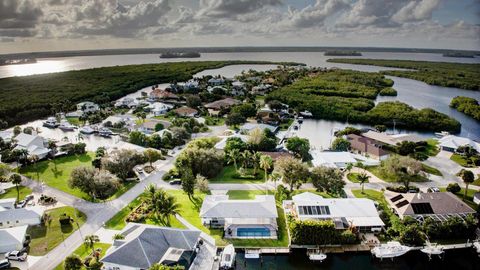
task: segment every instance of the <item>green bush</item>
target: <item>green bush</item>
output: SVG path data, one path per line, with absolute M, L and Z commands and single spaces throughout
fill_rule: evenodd
M 303 220 L 305 221 L 291 219 L 289 223 L 291 239 L 293 244 L 302 245 L 324 245 L 347 244 L 353 244 L 359 241 L 358 240 L 357 236 L 349 230 L 344 231 L 342 230 L 337 230 L 332 220 Z
M 458 183 L 451 183 L 447 186 L 446 190 L 453 193 L 457 193 L 461 191 L 461 188 Z

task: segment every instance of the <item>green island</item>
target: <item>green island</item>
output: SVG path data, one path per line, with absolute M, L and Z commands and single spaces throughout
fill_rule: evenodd
M 458 96 L 454 98 L 453 98 L 450 104 L 450 106 L 458 111 L 470 116 L 478 121 L 480 121 L 480 106 L 478 100 L 477 100 L 473 98 L 462 96 Z
M 362 53 L 358 51 L 348 50 L 336 50 L 332 51 L 327 51 L 323 54 L 326 56 L 362 56 Z
M 412 79 L 422 81 L 428 84 L 449 87 L 456 87 L 458 88 L 477 91 L 480 90 L 480 64 L 455 63 L 441 62 L 418 61 L 402 60 L 359 59 L 349 58 L 336 58 L 334 59 L 328 59 L 327 62 L 341 63 L 363 65 L 370 65 L 397 68 L 409 69 L 411 70 L 395 70 L 381 71 L 382 74 Z
M 190 62 L 132 65 L 96 68 L 47 74 L 4 78 L 0 79 L 0 119 L 5 121 L 11 126 L 24 123 L 51 115 L 53 111 L 70 110 L 75 103 L 87 100 L 100 104 L 107 103 L 149 86 L 162 83 L 168 83 L 174 81 L 185 81 L 189 79 L 195 74 L 206 69 L 217 69 L 228 65 L 249 64 L 300 65 L 296 63 L 256 61 L 200 61 L 198 62 Z
M 329 70 L 317 73 L 313 76 L 306 77 L 272 92 L 266 98 L 266 102 L 277 100 L 287 104 L 298 111 L 309 110 L 315 119 L 322 119 L 335 120 L 377 125 L 395 126 L 410 129 L 435 131 L 446 130 L 453 132 L 460 131 L 461 124 L 456 120 L 446 115 L 429 108 L 419 110 L 401 102 L 382 102 L 375 105 L 374 100 L 384 88 L 390 88 L 394 82 L 380 74 L 348 70 Z

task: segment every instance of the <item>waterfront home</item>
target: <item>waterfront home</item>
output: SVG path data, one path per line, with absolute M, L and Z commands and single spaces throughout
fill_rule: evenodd
M 114 106 L 118 108 L 134 108 L 138 106 L 139 104 L 134 98 L 128 97 L 124 97 L 126 98 L 121 99 L 116 102 Z
M 273 88 L 272 87 L 270 84 L 261 84 L 253 87 L 252 86 L 251 92 L 252 94 L 257 95 L 264 95 Z
M 11 227 L 13 228 L 0 229 L 0 253 L 4 253 L 9 252 L 15 250 L 20 250 L 24 247 L 24 243 L 26 239 L 26 234 L 28 226 L 26 225 L 22 225 L 24 226 Z
M 156 101 L 161 100 L 167 102 L 172 102 L 177 101 L 181 98 L 180 97 L 173 93 L 166 90 L 164 90 L 157 88 L 150 92 L 149 97 L 150 100 Z
M 348 152 L 337 152 L 327 151 L 312 150 L 310 153 L 312 157 L 312 162 L 313 166 L 324 166 L 333 168 L 344 169 L 350 164 L 354 165 L 357 161 L 352 153 Z
M 477 212 L 474 210 L 465 203 L 459 199 L 453 194 L 449 192 L 416 193 L 409 193 L 401 194 L 388 191 L 385 191 L 385 198 L 392 210 L 402 219 L 409 216 L 422 222 L 426 217 L 430 217 L 440 222 L 445 221 L 448 217 L 455 216 L 462 218 L 469 214 L 474 214 Z
M 224 229 L 224 238 L 258 238 L 277 239 L 277 230 L 278 228 L 276 220 L 278 216 L 274 196 L 270 195 L 256 195 L 255 199 L 251 200 L 230 200 L 228 195 L 207 195 L 204 200 L 200 211 L 200 215 L 203 225 L 207 227 Z
M 143 133 L 147 135 L 151 135 L 157 131 L 167 128 L 171 125 L 169 122 L 160 120 L 153 119 L 149 119 L 135 126 L 135 130 L 136 130 Z M 157 130 L 160 126 L 156 126 L 160 124 L 162 127 L 162 128 L 158 130 Z
M 5 131 L 0 131 L 0 137 L 3 141 L 4 142 L 8 143 L 11 142 L 14 135 L 13 131 L 7 130 L 3 130 Z
M 266 129 L 270 130 L 272 133 L 276 133 L 278 130 L 279 129 L 278 126 L 276 126 L 260 123 L 246 123 L 240 127 L 240 132 L 243 133 L 247 134 L 251 132 L 253 130 L 258 128 L 262 130 L 262 131 Z
M 192 79 L 188 81 L 183 83 L 177 83 L 176 86 L 172 85 L 171 86 L 172 89 L 176 89 L 177 91 L 180 89 L 185 91 L 189 91 L 198 90 L 199 88 L 199 81 L 195 79 Z
M 213 93 L 216 88 L 218 90 L 216 91 L 220 91 L 224 93 L 225 93 L 229 92 L 227 91 L 229 90 L 224 87 L 220 86 L 216 86 L 212 87 L 213 86 L 209 86 L 208 85 L 207 90 L 209 93 Z
M 350 142 L 350 146 L 352 150 L 366 156 L 375 158 L 380 160 L 384 160 L 389 157 L 389 153 L 383 149 L 383 143 L 379 143 L 376 141 L 366 137 L 360 135 L 352 134 L 348 134 L 346 137 L 349 142 Z
M 224 78 L 220 77 L 216 78 L 212 78 L 208 80 L 208 84 L 212 86 L 219 86 L 225 84 L 225 82 L 226 82 Z
M 85 102 L 78 103 L 76 106 L 77 107 L 77 111 L 84 113 L 92 113 L 100 110 L 100 106 L 94 103 L 89 101 L 85 101 Z
M 478 152 L 480 152 L 480 143 L 474 141 L 468 138 L 456 136 L 454 135 L 447 135 L 440 139 L 439 140 L 439 145 L 441 150 L 451 152 L 456 152 L 459 147 L 462 146 L 469 146 L 476 150 Z
M 38 207 L 23 208 L 19 208 L 11 207 L 9 208 L 1 206 L 0 209 L 0 228 L 8 228 L 26 225 L 37 225 L 41 223 L 41 218 L 43 214 L 43 209 Z
M 194 117 L 197 113 L 198 115 L 198 110 L 185 106 L 178 108 L 173 111 L 176 114 L 181 117 Z
M 107 117 L 106 119 L 102 121 L 102 124 L 107 127 L 111 127 L 116 125 L 120 125 L 124 122 L 124 127 L 128 129 L 128 130 L 132 130 L 135 124 L 135 122 L 137 118 L 134 116 L 130 114 L 115 114 L 117 115 L 112 115 Z
M 146 107 L 147 110 L 151 112 L 154 116 L 159 116 L 166 113 L 171 110 L 174 106 L 172 105 L 160 102 L 154 102 Z
M 227 98 L 219 100 L 218 100 L 204 105 L 205 108 L 207 108 L 210 115 L 218 115 L 222 109 L 228 109 L 233 106 L 236 105 L 241 104 L 241 101 L 231 98 Z
M 287 200 L 283 201 L 283 207 L 287 215 L 291 215 L 295 218 L 301 220 L 331 220 L 335 225 L 336 229 L 343 230 L 354 227 L 359 231 L 365 233 L 379 232 L 383 229 L 384 224 L 380 217 L 373 201 L 365 198 L 323 198 L 322 196 L 309 192 L 303 192 L 303 193 L 293 196 L 291 200 Z
M 214 148 L 220 150 L 224 150 L 224 149 L 229 138 L 240 138 L 243 142 L 247 143 L 249 139 L 250 136 L 236 133 L 230 136 L 222 136 L 220 141 L 216 144 L 215 144 Z
M 105 255 L 100 261 L 104 264 L 102 269 L 111 270 L 119 270 L 148 269 L 155 264 L 161 264 L 167 266 L 180 266 L 189 269 L 192 264 L 198 265 L 195 262 L 201 253 L 207 248 L 208 243 L 201 238 L 201 231 L 195 230 L 180 229 L 133 223 L 128 223 L 121 233 L 124 239 L 114 240 L 113 244 L 107 251 Z M 212 265 L 200 265 L 206 269 L 211 269 Z
M 232 88 L 230 93 L 234 96 L 241 96 L 245 95 L 245 91 L 246 87 L 245 88 L 245 83 L 239 81 L 236 81 L 232 82 Z
M 37 135 L 32 135 L 24 133 L 21 133 L 15 137 L 15 146 L 14 150 L 27 150 L 29 156 L 36 155 L 40 159 L 46 158 L 50 151 L 47 147 L 47 142 L 44 138 Z
M 385 144 L 393 146 L 397 145 L 397 144 L 405 141 L 417 143 L 418 142 L 423 141 L 423 139 L 418 136 L 414 134 L 393 134 L 395 135 L 388 134 L 384 132 L 382 133 L 370 130 L 362 134 L 362 136 L 370 139 L 374 141 L 378 144 Z

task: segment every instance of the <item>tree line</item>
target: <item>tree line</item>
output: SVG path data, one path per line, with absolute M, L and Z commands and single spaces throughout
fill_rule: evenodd
M 458 96 L 454 98 L 453 98 L 450 104 L 450 107 L 454 108 L 459 111 L 467 115 L 472 117 L 478 121 L 480 121 L 480 106 L 478 100 L 477 100 L 473 98 L 462 96 Z

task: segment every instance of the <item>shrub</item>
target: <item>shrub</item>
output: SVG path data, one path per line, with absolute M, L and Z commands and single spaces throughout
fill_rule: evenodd
M 453 193 L 457 193 L 461 191 L 461 188 L 458 183 L 451 183 L 447 186 L 446 190 Z
M 357 236 L 352 232 L 348 230 L 347 231 L 337 230 L 333 221 L 329 220 L 290 220 L 290 224 L 289 222 L 292 243 L 302 245 L 317 245 L 340 244 L 352 244 L 357 242 L 358 240 Z
M 67 215 L 65 213 L 63 214 L 59 217 L 59 221 L 62 226 L 66 225 L 70 225 L 72 221 L 71 217 Z

